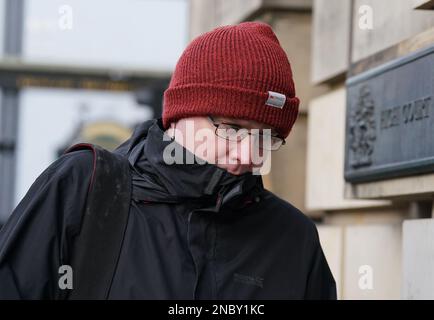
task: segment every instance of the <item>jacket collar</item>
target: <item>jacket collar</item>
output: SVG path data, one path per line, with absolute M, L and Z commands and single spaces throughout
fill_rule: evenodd
M 164 150 L 169 144 L 174 143 L 176 148 L 180 148 L 185 160 L 188 156 L 194 159 L 194 155 L 184 147 L 166 137 L 160 118 L 144 122 L 137 128 L 131 138 L 114 152 L 123 153 L 128 159 L 133 169 L 133 199 L 145 201 L 170 202 L 175 203 L 189 201 L 210 201 L 215 202 L 219 205 L 224 205 L 250 196 L 263 188 L 261 177 L 247 173 L 239 176 L 233 175 L 221 168 L 209 163 L 201 164 L 195 161 L 191 164 L 181 163 L 166 164 L 163 157 Z

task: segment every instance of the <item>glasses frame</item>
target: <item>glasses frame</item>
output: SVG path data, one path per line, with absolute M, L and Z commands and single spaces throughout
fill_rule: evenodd
M 223 137 L 218 134 L 217 132 L 219 128 L 220 125 L 223 124 L 228 125 L 234 127 L 234 130 L 236 130 L 235 126 L 236 127 L 240 128 L 238 129 L 243 129 L 247 130 L 247 134 L 241 138 L 239 142 L 243 140 L 248 135 L 252 135 L 252 134 L 249 130 L 249 129 L 242 128 L 235 124 L 228 123 L 224 122 L 220 122 L 218 123 L 211 117 L 213 116 L 208 116 L 209 121 L 210 121 L 215 128 L 215 135 L 226 140 L 236 142 L 236 141 L 228 139 L 227 137 Z M 272 137 L 280 139 L 282 141 L 278 148 L 274 149 L 273 150 L 270 146 L 270 149 L 262 148 L 258 146 L 259 148 L 264 149 L 268 151 L 275 151 L 279 150 L 282 146 L 286 144 L 286 142 L 284 138 L 278 135 L 269 135 Z M 263 136 L 263 133 L 258 135 Z

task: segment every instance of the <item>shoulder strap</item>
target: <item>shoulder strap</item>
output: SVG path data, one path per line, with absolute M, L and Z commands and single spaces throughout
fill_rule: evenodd
M 94 154 L 94 168 L 88 194 L 80 232 L 74 242 L 71 260 L 71 265 L 73 272 L 73 289 L 69 292 L 68 299 L 107 299 L 119 257 L 128 219 L 131 195 L 131 179 L 128 160 L 119 154 L 115 154 L 95 145 L 87 144 L 77 144 L 68 149 L 66 153 L 85 149 L 92 150 Z

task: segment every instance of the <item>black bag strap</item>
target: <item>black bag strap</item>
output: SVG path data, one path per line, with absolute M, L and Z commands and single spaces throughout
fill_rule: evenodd
M 71 265 L 73 272 L 73 289 L 69 291 L 67 299 L 107 299 L 109 294 L 113 278 L 119 258 L 128 219 L 131 195 L 131 178 L 128 160 L 124 157 L 106 150 L 96 145 L 88 144 L 77 144 L 68 149 L 65 153 L 81 150 L 92 150 L 94 155 L 94 167 L 88 194 L 80 232 L 74 242 L 71 260 Z

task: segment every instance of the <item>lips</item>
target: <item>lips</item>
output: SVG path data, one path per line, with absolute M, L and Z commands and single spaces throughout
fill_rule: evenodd
M 243 174 L 247 172 L 252 172 L 254 167 L 253 165 L 246 165 L 236 164 L 238 165 L 233 165 L 229 166 L 226 170 L 230 173 L 235 175 L 239 175 Z

